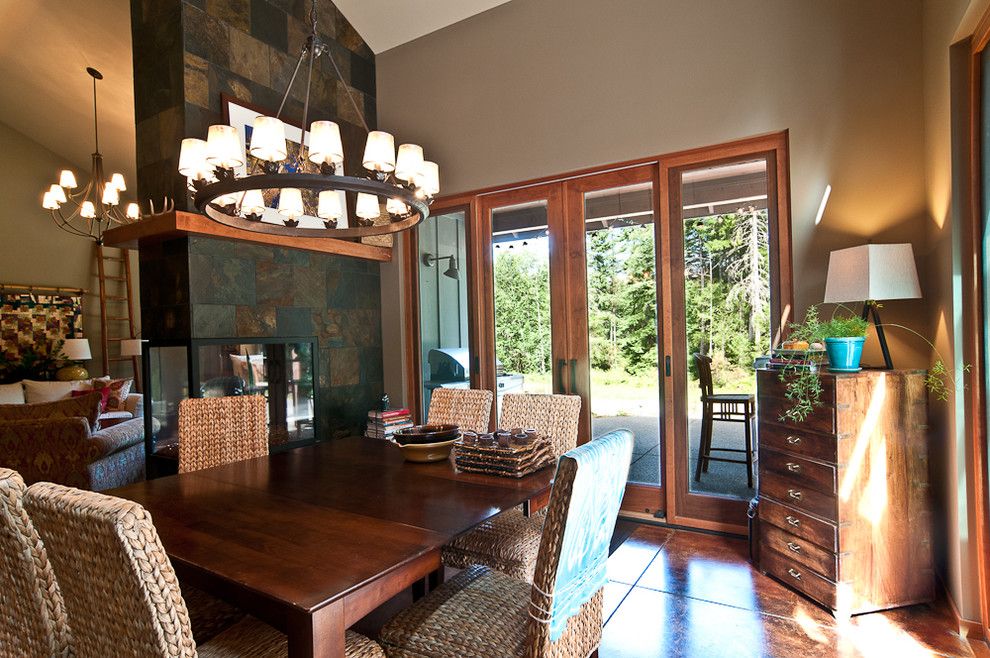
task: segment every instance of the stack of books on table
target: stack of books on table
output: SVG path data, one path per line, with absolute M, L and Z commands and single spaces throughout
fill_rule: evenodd
M 409 410 L 404 408 L 385 411 L 369 411 L 368 418 L 366 436 L 370 438 L 387 439 L 391 439 L 393 434 L 400 430 L 408 428 L 413 426 L 411 414 Z

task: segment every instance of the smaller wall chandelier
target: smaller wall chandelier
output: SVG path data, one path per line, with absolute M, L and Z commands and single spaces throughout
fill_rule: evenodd
M 314 60 L 326 54 L 366 131 L 367 124 L 327 45 L 317 35 L 316 0 L 310 11 L 311 33 L 304 45 L 275 116 L 257 116 L 252 123 L 249 145 L 234 125 L 210 125 L 206 140 L 192 138 L 182 139 L 178 170 L 186 178 L 196 208 L 217 222 L 249 231 L 293 236 L 349 238 L 395 233 L 415 226 L 429 215 L 429 205 L 440 191 L 438 164 L 425 160 L 422 146 L 402 143 L 396 151 L 393 135 L 383 131 L 369 131 L 362 161 L 365 177 L 344 175 L 344 156 L 339 125 L 331 121 L 313 121 L 302 135 L 298 150 L 290 156 L 287 146 L 285 126 L 280 117 L 300 69 L 306 62 L 308 74 L 301 126 L 307 126 Z M 354 194 L 353 218 L 349 217 L 347 193 Z M 236 172 L 246 165 L 244 176 Z
M 140 205 L 129 202 L 122 211 L 121 193 L 127 189 L 122 173 L 114 173 L 107 179 L 103 167 L 103 158 L 100 152 L 97 110 L 97 96 L 96 83 L 104 77 L 98 70 L 87 66 L 86 71 L 93 79 L 94 134 L 95 150 L 92 156 L 92 167 L 89 183 L 80 190 L 74 172 L 68 169 L 60 171 L 58 182 L 51 185 L 43 195 L 42 207 L 50 211 L 57 226 L 70 234 L 90 238 L 102 245 L 104 232 L 116 224 L 126 224 L 139 220 L 141 216 Z

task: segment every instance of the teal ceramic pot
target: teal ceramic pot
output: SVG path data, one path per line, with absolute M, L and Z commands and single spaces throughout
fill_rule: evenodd
M 836 337 L 826 339 L 825 345 L 829 360 L 829 370 L 833 372 L 857 372 L 861 370 L 860 364 L 865 337 Z

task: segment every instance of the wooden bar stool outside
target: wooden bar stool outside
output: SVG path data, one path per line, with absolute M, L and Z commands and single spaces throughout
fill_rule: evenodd
M 713 382 L 711 366 L 712 358 L 696 352 L 693 357 L 698 373 L 702 396 L 703 414 L 698 458 L 694 480 L 699 483 L 702 472 L 708 473 L 710 461 L 745 464 L 747 468 L 747 480 L 749 488 L 753 488 L 753 464 L 752 421 L 755 415 L 755 395 L 742 393 L 715 394 L 713 390 Z M 744 423 L 745 431 L 745 449 L 723 448 L 712 448 L 713 421 Z M 745 459 L 736 459 L 725 457 L 715 457 L 710 454 L 714 452 L 745 453 Z

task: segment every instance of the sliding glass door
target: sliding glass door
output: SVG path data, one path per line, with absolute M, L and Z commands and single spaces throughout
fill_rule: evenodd
M 537 184 L 458 198 L 464 209 L 459 215 L 442 215 L 436 224 L 465 222 L 467 285 L 464 294 L 442 279 L 448 261 L 421 278 L 451 289 L 443 296 L 452 315 L 466 313 L 471 350 L 465 368 L 472 386 L 493 390 L 499 403 L 506 392 L 573 394 L 582 398 L 579 444 L 621 427 L 634 431 L 635 444 L 623 510 L 682 525 L 745 533 L 747 503 L 755 492 L 755 379 L 752 361 L 776 343 L 791 311 L 790 258 L 787 192 L 786 134 L 780 133 Z M 434 248 L 439 259 L 460 248 L 456 242 Z M 433 297 L 423 299 L 421 313 L 434 313 Z M 463 344 L 464 331 L 447 332 Z M 491 424 L 497 426 L 498 403 Z

